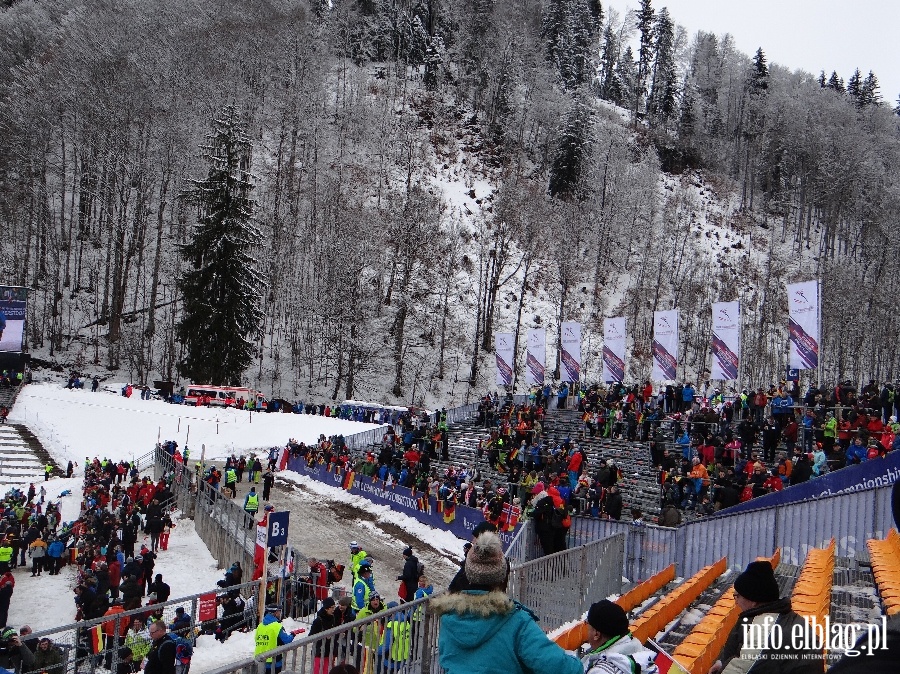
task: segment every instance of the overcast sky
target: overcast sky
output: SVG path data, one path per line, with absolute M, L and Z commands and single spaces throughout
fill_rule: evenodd
M 720 35 L 727 32 L 733 36 L 738 49 L 751 56 L 761 46 L 770 63 L 775 62 L 794 70 L 801 69 L 816 75 L 824 69 L 827 75 L 834 69 L 846 81 L 858 66 L 864 77 L 870 69 L 876 74 L 884 102 L 894 107 L 900 94 L 900 52 L 895 41 L 900 39 L 900 0 L 744 0 L 653 0 L 652 5 L 656 11 L 666 6 L 675 23 L 685 26 L 691 38 L 700 29 Z M 604 10 L 611 6 L 621 12 L 639 7 L 639 0 L 602 0 Z

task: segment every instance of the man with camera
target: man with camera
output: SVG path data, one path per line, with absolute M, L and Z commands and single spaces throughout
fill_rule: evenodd
M 35 657 L 31 650 L 23 643 L 15 629 L 11 627 L 4 627 L 0 633 L 0 667 L 10 671 L 28 671 L 34 669 L 35 661 Z

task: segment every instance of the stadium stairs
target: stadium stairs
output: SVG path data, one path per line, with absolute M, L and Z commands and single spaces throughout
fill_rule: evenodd
M 52 476 L 65 477 L 65 470 L 59 467 L 35 435 L 23 424 L 8 424 L 0 425 L 0 481 L 8 483 L 19 484 L 43 481 L 45 474 L 45 467 L 48 463 L 53 466 Z M 0 405 L 11 409 L 22 386 L 0 388 Z
M 629 613 L 632 633 L 642 640 L 653 638 L 692 674 L 705 674 L 721 650 L 732 627 L 737 623 L 740 611 L 735 602 L 732 587 L 736 573 L 727 570 L 727 559 L 723 558 L 688 579 L 674 579 L 674 566 L 631 588 L 615 601 Z M 864 622 L 877 624 L 882 614 L 892 615 L 900 610 L 900 537 L 892 529 L 886 540 L 868 540 L 871 562 L 871 570 L 865 560 L 836 558 L 834 541 L 824 548 L 810 550 L 801 567 L 780 562 L 780 549 L 767 559 L 773 564 L 782 596 L 791 596 L 793 610 L 803 616 L 814 616 L 821 625 L 828 615 L 832 623 Z M 567 650 L 578 651 L 587 640 L 586 624 L 579 623 L 555 637 L 556 642 Z

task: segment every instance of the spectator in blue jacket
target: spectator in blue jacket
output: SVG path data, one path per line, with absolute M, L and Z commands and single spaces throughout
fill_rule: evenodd
M 846 453 L 846 465 L 851 465 L 861 463 L 867 461 L 867 449 L 864 445 L 861 437 L 857 436 L 850 445 Z
M 682 392 L 683 410 L 687 411 L 691 410 L 694 402 L 695 390 L 690 383 L 685 383 Z
M 62 565 L 62 557 L 65 550 L 65 544 L 58 538 L 54 538 L 47 548 L 47 555 L 49 559 L 49 575 L 58 575 Z

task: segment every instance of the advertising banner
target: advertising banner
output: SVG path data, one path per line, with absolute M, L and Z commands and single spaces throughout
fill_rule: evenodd
M 729 514 L 773 506 L 816 499 L 832 495 L 891 485 L 900 478 L 900 452 L 890 452 L 882 459 L 871 460 L 860 464 L 846 467 L 794 486 L 788 489 L 767 494 L 719 511 L 715 514 Z
M 740 349 L 740 312 L 739 301 L 713 303 L 712 348 L 713 359 L 712 368 L 712 379 L 738 380 Z
M 787 285 L 789 308 L 789 332 L 790 348 L 789 367 L 799 369 L 814 369 L 818 368 L 819 346 L 819 295 L 818 280 Z
M 603 365 L 602 375 L 604 383 L 623 382 L 625 377 L 625 352 L 626 346 L 625 317 L 604 318 L 604 339 L 602 355 Z
M 0 352 L 18 352 L 22 351 L 27 300 L 27 289 L 22 287 L 0 286 Z
M 652 379 L 659 381 L 672 381 L 676 380 L 678 347 L 678 309 L 654 312 L 654 325 L 652 349 L 653 358 Z
M 527 354 L 526 383 L 531 384 L 543 384 L 545 380 L 546 346 L 546 329 L 529 329 L 527 336 Z
M 332 470 L 325 464 L 310 464 L 302 457 L 291 457 L 288 463 L 288 469 L 330 486 L 341 488 L 375 503 L 412 517 L 422 523 L 452 533 L 460 539 L 469 540 L 474 527 L 485 520 L 482 510 L 460 505 L 451 508 L 433 495 L 427 496 L 420 492 L 414 492 L 408 487 L 390 486 L 378 479 L 350 471 Z M 501 518 L 498 533 L 505 549 L 510 544 L 522 525 L 517 519 L 510 518 L 505 526 Z M 354 480 L 345 478 L 354 475 Z
M 580 382 L 581 354 L 581 324 L 577 322 L 563 322 L 561 326 L 562 337 L 561 338 L 561 350 L 560 354 L 561 362 L 561 376 L 563 381 L 572 382 Z
M 495 350 L 497 371 L 496 382 L 497 386 L 508 386 L 512 384 L 513 378 L 514 346 L 514 337 L 512 333 L 495 333 Z

